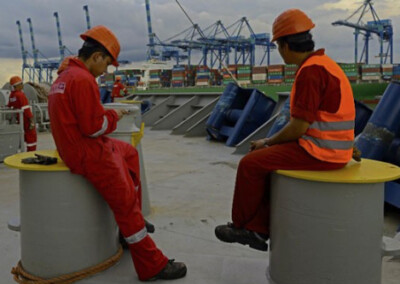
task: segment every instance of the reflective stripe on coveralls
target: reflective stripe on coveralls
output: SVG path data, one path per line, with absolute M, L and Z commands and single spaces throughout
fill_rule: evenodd
M 30 105 L 26 105 L 20 108 L 22 109 L 20 110 L 31 109 L 31 106 Z
M 146 227 L 143 228 L 143 229 L 136 233 L 126 238 L 125 239 L 128 244 L 133 244 L 137 243 L 141 241 L 148 235 Z
M 103 134 L 104 134 L 108 127 L 108 120 L 106 116 L 103 116 L 104 122 L 103 120 L 102 128 L 98 131 L 95 133 L 89 136 L 92 137 L 98 137 Z

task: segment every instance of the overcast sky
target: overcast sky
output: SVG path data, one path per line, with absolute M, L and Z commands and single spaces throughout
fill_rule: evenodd
M 32 55 L 32 49 L 27 18 L 31 18 L 34 30 L 36 47 L 46 58 L 53 58 L 59 56 L 58 43 L 55 20 L 53 13 L 57 11 L 60 19 L 63 44 L 72 52 L 76 53 L 82 43 L 78 35 L 86 30 L 86 20 L 83 6 L 88 5 L 92 25 L 106 25 L 117 35 L 121 44 L 120 58 L 135 61 L 145 60 L 148 40 L 145 4 L 143 0 L 1 0 L 0 21 L 1 30 L 0 43 L 0 86 L 4 79 L 10 77 L 10 72 L 20 72 L 21 56 L 19 39 L 16 21 L 21 20 L 25 48 Z M 271 33 L 272 22 L 278 14 L 289 8 L 300 8 L 312 18 L 316 25 L 313 33 L 317 48 L 324 47 L 329 55 L 339 62 L 352 62 L 354 58 L 354 38 L 352 29 L 345 27 L 335 27 L 331 25 L 332 21 L 348 18 L 363 2 L 359 0 L 306 0 L 300 1 L 276 0 L 179 0 L 194 22 L 205 28 L 220 19 L 226 27 L 243 17 L 247 17 L 255 33 Z M 153 30 L 161 40 L 166 39 L 191 26 L 191 24 L 180 9 L 175 0 L 150 0 L 152 22 Z M 391 19 L 395 31 L 394 42 L 394 63 L 400 62 L 399 41 L 397 30 L 400 24 L 400 0 L 379 0 L 373 5 L 381 19 Z M 375 36 L 370 43 L 370 63 L 379 63 L 378 54 L 378 42 Z M 271 64 L 278 64 L 282 62 L 276 50 L 271 55 Z M 369 13 L 364 20 L 372 20 Z M 361 40 L 359 47 L 361 51 Z

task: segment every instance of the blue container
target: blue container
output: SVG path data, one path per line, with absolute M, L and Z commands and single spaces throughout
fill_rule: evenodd
M 270 117 L 276 104 L 273 100 L 262 93 L 258 90 L 254 89 L 240 116 L 237 121 L 232 132 L 226 142 L 226 146 L 234 146 L 240 142 L 268 120 Z
M 206 124 L 206 127 L 209 138 L 221 141 L 227 138 L 220 134 L 220 130 L 224 123 L 226 118 L 225 115 L 228 110 L 232 108 L 232 105 L 235 99 L 237 94 L 238 94 L 239 88 L 236 84 L 229 83 L 226 87 L 215 107 Z
M 380 101 L 371 116 L 364 130 L 356 139 L 356 146 L 362 152 L 362 157 L 378 160 L 383 160 L 384 157 L 389 149 L 394 138 L 399 129 L 400 123 L 400 102 L 399 98 L 400 94 L 400 84 L 395 82 L 391 82 L 386 89 Z
M 210 139 L 221 141 L 226 141 L 226 146 L 234 146 L 245 138 L 266 121 L 268 120 L 276 104 L 272 99 L 255 89 L 246 89 L 238 87 L 237 84 L 229 83 L 225 89 L 214 109 L 206 124 L 206 129 Z

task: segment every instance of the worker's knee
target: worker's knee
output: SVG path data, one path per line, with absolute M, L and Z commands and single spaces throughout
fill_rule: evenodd
M 240 161 L 239 163 L 238 170 L 244 170 L 242 169 L 251 170 L 257 168 L 257 163 L 253 156 L 251 155 L 245 155 Z

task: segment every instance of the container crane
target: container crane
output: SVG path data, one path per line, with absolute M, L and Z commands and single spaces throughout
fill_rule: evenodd
M 38 70 L 38 79 L 40 83 L 42 79 L 42 68 L 38 61 L 38 55 L 39 51 L 36 47 L 34 37 L 33 27 L 32 22 L 30 18 L 28 18 L 27 21 L 29 25 L 29 29 L 30 33 L 32 48 L 33 57 L 34 65 L 33 63 L 33 68 Z M 36 80 L 35 79 L 35 72 L 32 72 L 32 78 L 29 79 L 32 81 Z
M 86 21 L 87 26 L 87 30 L 89 30 L 91 27 L 89 12 L 88 5 L 84 5 L 86 6 L 83 6 L 83 10 L 85 11 Z
M 57 69 L 59 64 L 59 60 L 53 61 L 46 59 L 42 61 L 39 61 L 38 57 L 40 53 L 43 56 L 36 47 L 35 42 L 32 21 L 29 17 L 27 21 L 29 25 L 30 34 L 31 38 L 32 46 L 33 57 L 34 63 L 32 67 L 33 71 L 30 76 L 29 80 L 34 82 L 35 80 L 35 76 L 36 72 L 34 71 L 37 71 L 38 77 L 38 81 L 39 83 L 43 81 L 50 82 L 52 82 L 52 72 Z M 46 77 L 44 79 L 43 76 L 43 71 L 47 72 L 46 73 Z
M 371 0 L 365 0 L 362 6 L 361 6 L 351 15 L 346 19 L 333 22 L 332 25 L 341 25 L 354 28 L 355 30 L 354 34 L 355 36 L 355 63 L 359 62 L 358 61 L 358 38 L 359 34 L 364 35 L 364 46 L 360 58 L 360 62 L 362 62 L 365 53 L 365 63 L 368 64 L 369 60 L 369 41 L 373 33 L 379 37 L 380 47 L 380 52 L 378 57 L 380 58 L 380 64 L 386 63 L 388 58 L 389 58 L 391 64 L 393 64 L 393 30 L 391 20 L 389 19 L 380 20 L 374 8 Z M 362 17 L 370 10 L 373 20 L 369 21 L 365 24 L 362 21 Z M 360 12 L 357 22 L 353 23 L 349 21 L 350 19 Z M 384 53 L 384 45 L 385 41 L 387 44 L 387 48 Z
M 149 60 L 158 56 L 159 55 L 155 50 L 155 40 L 154 42 L 155 35 L 152 30 L 151 16 L 150 11 L 150 5 L 149 0 L 145 0 L 146 16 L 147 20 L 148 32 L 149 42 L 148 46 L 149 48 L 147 54 L 147 60 Z
M 56 26 L 57 30 L 58 40 L 60 56 L 60 62 L 64 59 L 65 55 L 65 51 L 66 47 L 63 45 L 62 40 L 60 24 L 58 13 L 59 12 L 54 12 L 54 16 L 56 21 Z
M 20 43 L 21 47 L 22 61 L 23 61 L 22 68 L 22 80 L 24 80 L 24 75 L 27 68 L 28 68 L 29 72 L 29 77 L 31 77 L 31 67 L 28 63 L 27 58 L 28 53 L 25 49 L 23 38 L 22 30 L 20 21 L 18 20 L 16 23 L 18 28 Z

